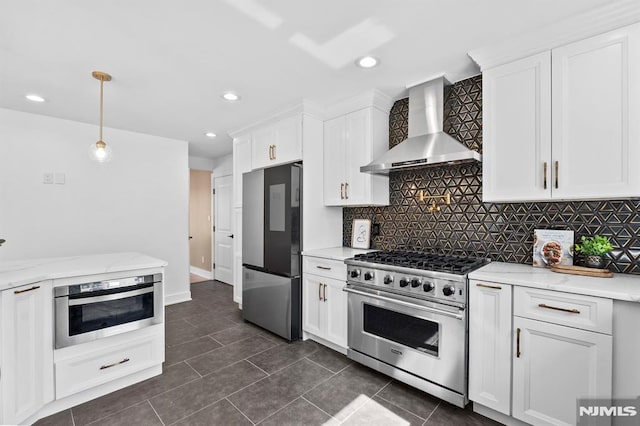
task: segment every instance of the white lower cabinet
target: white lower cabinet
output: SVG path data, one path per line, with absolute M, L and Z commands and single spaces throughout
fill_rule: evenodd
M 577 400 L 581 398 L 610 398 L 612 391 L 612 336 L 514 316 L 514 326 L 515 334 L 513 372 L 513 417 L 534 425 L 575 425 L 577 421 Z
M 347 343 L 347 294 L 342 290 L 347 282 L 330 276 L 343 269 L 345 273 L 340 275 L 346 277 L 346 266 L 339 261 L 325 261 L 327 271 L 329 276 L 325 276 L 307 273 L 303 273 L 303 330 L 308 337 L 318 340 L 322 343 L 329 343 L 336 349 L 346 353 Z M 304 265 L 309 265 L 308 257 Z
M 0 419 L 2 424 L 19 424 L 34 414 L 43 406 L 54 399 L 53 348 L 53 298 L 51 281 L 45 281 L 10 289 L 0 292 L 1 303 L 0 320 L 1 364 L 2 414 Z
M 511 415 L 511 379 L 512 289 L 510 285 L 471 281 L 469 289 L 469 398 L 474 401 L 492 409 L 507 415 Z

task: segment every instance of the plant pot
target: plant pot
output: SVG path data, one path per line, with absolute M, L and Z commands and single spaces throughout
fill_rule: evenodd
M 604 268 L 605 262 L 605 260 L 603 256 L 599 255 L 585 255 L 584 258 L 584 264 L 586 267 L 595 268 L 600 268 L 598 269 Z

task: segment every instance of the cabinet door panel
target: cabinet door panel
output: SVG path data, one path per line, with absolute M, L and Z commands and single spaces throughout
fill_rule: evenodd
M 551 192 L 551 66 L 550 52 L 544 52 L 524 59 L 488 70 L 483 73 L 483 201 L 508 201 L 549 199 Z M 545 163 L 546 167 L 546 189 L 545 186 Z
M 273 157 L 272 161 L 273 165 L 282 164 L 302 160 L 302 154 L 301 145 L 302 147 L 301 118 L 300 114 L 284 119 L 275 124 L 275 140 L 272 152 Z
M 513 417 L 535 425 L 576 424 L 576 401 L 580 398 L 610 398 L 612 390 L 612 336 L 518 317 L 514 317 L 514 329 L 517 336 L 514 340 L 513 387 Z
M 507 415 L 511 414 L 511 343 L 512 329 L 511 325 L 512 305 L 511 300 L 512 288 L 508 285 L 471 281 L 469 289 L 469 399 Z
M 640 113 L 640 24 L 631 26 L 554 49 L 552 54 L 553 102 L 553 161 L 558 163 L 557 174 L 554 178 L 553 198 L 567 199 L 640 196 L 640 173 L 636 164 L 640 153 L 640 124 L 637 118 Z
M 324 333 L 322 328 L 324 315 L 323 311 L 322 292 L 321 281 L 325 281 L 320 277 L 303 273 L 303 329 L 304 331 L 320 337 L 324 337 Z
M 251 146 L 249 138 L 247 137 L 234 140 L 233 149 L 233 199 L 234 207 L 242 207 L 242 187 L 243 181 L 242 177 L 243 173 L 251 170 Z
M 323 190 L 324 200 L 324 204 L 330 206 L 338 206 L 344 204 L 344 184 L 346 180 L 345 172 L 346 164 L 345 121 L 344 116 L 324 122 L 324 156 L 323 163 L 324 175 L 323 180 L 324 186 Z
M 276 144 L 276 130 L 275 126 L 271 125 L 264 128 L 252 132 L 251 137 L 251 147 L 252 169 L 258 169 L 270 166 L 273 162 L 272 150 L 272 146 Z
M 331 342 L 343 348 L 347 348 L 347 325 L 348 321 L 347 306 L 347 294 L 342 290 L 346 282 L 332 279 L 324 279 L 323 282 L 326 286 L 325 290 L 326 292 L 323 302 L 326 310 L 326 339 Z
M 348 142 L 346 148 L 346 168 L 345 172 L 347 185 L 344 205 L 354 205 L 365 204 L 371 201 L 371 183 L 372 175 L 360 172 L 360 167 L 368 163 L 372 160 L 371 149 L 372 140 L 371 127 L 371 108 L 350 113 L 345 116 L 345 137 Z

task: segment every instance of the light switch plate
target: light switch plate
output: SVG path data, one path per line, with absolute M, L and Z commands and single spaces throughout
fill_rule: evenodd
M 54 174 L 48 172 L 43 174 L 43 183 L 46 184 L 53 184 L 54 180 Z

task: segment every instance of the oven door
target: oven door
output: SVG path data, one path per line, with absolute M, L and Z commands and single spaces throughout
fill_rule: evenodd
M 84 293 L 83 297 L 63 296 L 55 298 L 56 322 L 56 334 L 55 345 L 56 349 L 142 328 L 154 324 L 162 322 L 162 315 L 163 305 L 161 299 L 161 282 L 156 282 L 141 288 L 130 289 L 124 288 L 110 294 L 93 296 Z
M 344 288 L 348 293 L 348 344 L 349 348 L 461 394 L 466 394 L 466 350 L 466 311 L 462 308 L 382 292 L 350 284 Z

